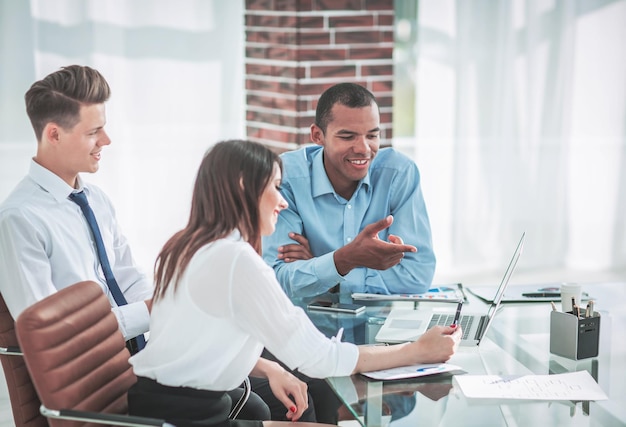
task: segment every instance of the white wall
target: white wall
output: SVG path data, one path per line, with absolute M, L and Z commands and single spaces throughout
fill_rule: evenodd
M 165 0 L 128 2 L 123 0 L 91 1 L 80 0 L 64 1 L 35 0 L 23 1 L 0 0 L 0 113 L 0 200 L 4 199 L 27 171 L 29 160 L 35 154 L 36 142 L 25 112 L 23 95 L 33 82 L 64 65 L 79 63 L 95 67 L 106 77 L 112 89 L 112 98 L 107 104 L 107 129 L 113 143 L 104 149 L 99 173 L 84 178 L 101 186 L 113 200 L 124 231 L 131 242 L 137 262 L 149 273 L 159 250 L 167 238 L 186 223 L 195 173 L 204 152 L 219 139 L 244 137 L 243 52 L 243 2 L 187 0 L 172 2 Z

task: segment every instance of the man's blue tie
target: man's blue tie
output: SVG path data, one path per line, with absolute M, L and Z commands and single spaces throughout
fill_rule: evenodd
M 70 194 L 69 198 L 80 207 L 85 217 L 92 232 L 96 245 L 98 256 L 106 281 L 107 285 L 113 296 L 118 306 L 126 305 L 127 301 L 119 287 L 112 272 L 103 241 L 102 236 L 93 211 L 89 205 L 87 198 L 83 190 L 80 192 Z M 145 339 L 142 334 L 130 340 L 129 347 L 131 354 L 144 348 L 145 344 Z M 136 351 L 131 348 L 136 344 Z

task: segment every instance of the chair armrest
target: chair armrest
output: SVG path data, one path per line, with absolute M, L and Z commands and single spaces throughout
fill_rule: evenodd
M 233 406 L 229 415 L 229 419 L 236 419 L 239 414 L 248 400 L 251 393 L 251 386 L 250 382 L 249 377 L 246 377 L 243 383 L 243 387 L 244 391 L 242 395 L 238 401 Z
M 41 414 L 48 418 L 85 422 L 97 423 L 111 425 L 134 427 L 144 427 L 148 426 L 163 427 L 176 427 L 163 420 L 154 418 L 126 415 L 101 413 L 86 411 L 68 410 L 64 409 L 60 410 L 53 410 L 41 405 L 40 410 Z
M 0 347 L 0 355 L 17 355 L 22 356 L 23 354 L 18 346 L 9 346 L 7 347 Z

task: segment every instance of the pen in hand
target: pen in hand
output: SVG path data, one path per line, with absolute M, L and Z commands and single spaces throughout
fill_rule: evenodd
M 452 325 L 456 327 L 457 326 L 459 321 L 463 303 L 462 301 L 459 301 L 457 305 L 457 307 L 454 319 L 452 323 Z

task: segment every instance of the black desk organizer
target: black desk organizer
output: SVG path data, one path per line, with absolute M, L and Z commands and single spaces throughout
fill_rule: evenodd
M 550 352 L 557 355 L 571 359 L 578 360 L 598 356 L 600 329 L 600 314 L 594 311 L 591 317 L 579 317 L 571 312 L 552 311 L 550 318 Z

